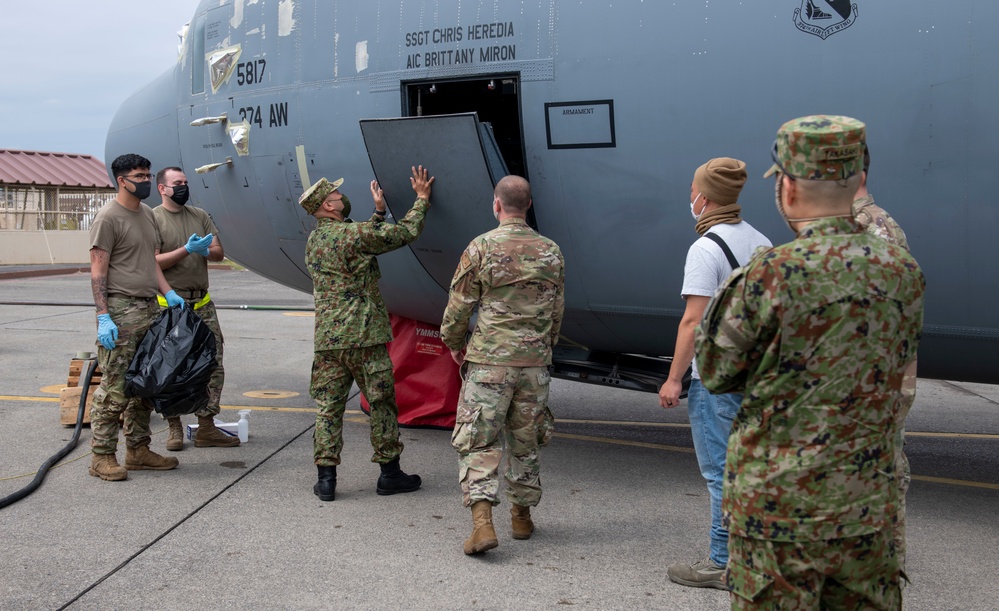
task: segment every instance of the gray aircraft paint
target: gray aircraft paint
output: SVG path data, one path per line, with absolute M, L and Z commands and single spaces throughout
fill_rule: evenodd
M 304 269 L 304 243 L 313 224 L 296 203 L 304 185 L 321 177 L 343 178 L 358 220 L 369 216 L 368 183 L 376 175 L 384 184 L 391 213 L 401 216 L 413 200 L 406 168 L 459 146 L 435 137 L 414 144 L 412 158 L 400 167 L 372 167 L 359 122 L 433 112 L 492 111 L 490 95 L 511 97 L 491 125 L 513 171 L 525 172 L 534 187 L 534 224 L 563 247 L 567 263 L 565 345 L 601 352 L 669 355 L 684 303 L 679 295 L 685 254 L 695 236 L 687 202 L 692 171 L 710 157 L 731 156 L 746 160 L 751 177 L 741 197 L 745 218 L 778 244 L 792 237 L 773 208 L 772 181 L 762 179 L 776 130 L 785 120 L 808 114 L 845 114 L 867 122 L 873 159 L 869 185 L 878 202 L 900 222 L 927 277 L 926 326 L 920 354 L 920 376 L 999 383 L 999 326 L 993 313 L 999 292 L 999 275 L 993 269 L 994 233 L 999 226 L 994 159 L 999 158 L 999 138 L 992 110 L 999 91 L 999 48 L 994 43 L 999 4 L 977 1 L 894 3 L 787 0 L 762 3 L 501 1 L 373 1 L 261 0 L 257 2 L 205 0 L 191 21 L 177 66 L 123 103 L 108 133 L 106 160 L 128 151 L 142 153 L 158 167 L 181 164 L 191 181 L 193 201 L 213 213 L 229 256 L 270 278 L 308 292 L 312 285 Z M 481 194 L 461 201 L 448 200 L 449 185 L 468 179 L 457 162 L 429 169 L 438 176 L 426 235 L 409 248 L 380 257 L 383 293 L 393 313 L 438 323 L 447 292 L 428 272 L 423 255 L 459 252 L 472 237 L 492 226 L 490 183 L 462 184 L 455 192 Z M 191 127 L 192 120 L 223 114 L 250 125 L 249 156 L 239 156 L 223 122 Z M 206 54 L 237 45 L 240 51 L 231 73 L 214 94 Z M 233 161 L 207 174 L 194 174 L 196 166 Z

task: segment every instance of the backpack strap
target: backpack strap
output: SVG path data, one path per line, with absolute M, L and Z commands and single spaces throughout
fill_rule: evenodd
M 725 241 L 719 235 L 709 232 L 703 235 L 703 237 L 707 238 L 716 243 L 720 247 L 727 258 L 733 270 L 741 267 L 738 261 Z

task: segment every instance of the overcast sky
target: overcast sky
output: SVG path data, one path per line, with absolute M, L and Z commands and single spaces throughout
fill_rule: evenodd
M 0 148 L 90 154 L 104 161 L 104 147 L 107 130 L 117 109 L 130 94 L 174 66 L 177 58 L 178 32 L 193 16 L 200 0 L 166 0 L 154 2 L 129 0 L 27 0 L 3 3 L 3 29 L 0 35 Z

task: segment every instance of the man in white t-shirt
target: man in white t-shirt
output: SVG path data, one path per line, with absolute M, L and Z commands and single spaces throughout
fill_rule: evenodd
M 688 394 L 688 410 L 695 450 L 701 472 L 707 482 L 711 504 L 710 555 L 692 564 L 677 562 L 668 567 L 667 576 L 673 581 L 686 586 L 726 589 L 724 578 L 728 555 L 728 532 L 722 523 L 721 502 L 728 435 L 742 400 L 741 394 L 712 395 L 701 383 L 694 357 L 694 334 L 715 291 L 728 277 L 734 268 L 746 264 L 758 247 L 771 247 L 771 241 L 742 219 L 738 198 L 747 177 L 745 162 L 730 158 L 715 158 L 697 168 L 691 186 L 691 213 L 696 223 L 695 228 L 700 237 L 688 250 L 681 294 L 687 303 L 680 323 L 669 376 L 659 392 L 661 406 L 668 409 L 679 405 L 683 378 L 688 368 L 692 366 L 692 378 Z

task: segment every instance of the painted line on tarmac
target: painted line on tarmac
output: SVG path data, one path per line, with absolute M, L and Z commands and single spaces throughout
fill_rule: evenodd
M 643 442 L 630 441 L 601 437 L 560 433 L 556 433 L 555 437 L 576 440 L 693 454 L 694 450 L 690 448 Z M 912 480 L 995 490 L 999 490 L 998 484 L 912 474 Z M 593 424 L 624 425 L 654 427 L 689 427 L 689 425 L 670 423 L 653 423 L 563 419 L 558 421 L 576 424 Z M 300 412 L 315 412 L 316 408 L 302 408 L 263 406 L 220 405 L 220 409 L 229 410 L 247 409 L 253 411 Z M 927 437 L 952 438 L 999 439 L 999 435 L 988 434 L 936 433 L 923 433 L 906 431 L 906 435 Z M 57 397 L 40 397 L 0 395 L 0 401 L 59 402 Z M 367 423 L 366 414 L 360 410 L 346 410 L 345 415 L 355 416 L 344 420 L 357 423 Z
M 559 423 L 589 425 L 630 426 L 652 428 L 691 428 L 688 423 L 670 423 L 627 421 L 589 420 L 578 420 L 557 418 L 555 422 Z M 967 439 L 999 439 L 999 434 L 944 433 L 934 432 L 905 431 L 906 436 L 932 438 Z
M 315 408 L 284 407 L 268 406 L 257 406 L 235 405 L 220 405 L 220 410 L 229 410 L 236 411 L 241 410 L 262 411 L 285 412 L 301 412 L 314 413 L 318 410 Z M 352 415 L 365 415 L 361 410 L 345 410 L 345 414 Z
M 694 449 L 640 441 L 629 441 L 589 435 L 575 435 L 568 433 L 555 433 L 556 437 L 639 448 L 694 454 Z M 570 424 L 595 424 L 631 426 L 689 428 L 690 424 L 679 424 L 668 422 L 616 422 L 612 420 L 574 420 L 562 419 L 555 421 Z M 913 475 L 912 479 L 923 482 L 999 490 L 999 484 L 993 484 L 925 475 Z M 278 412 L 316 412 L 316 407 L 277 407 L 262 405 L 220 405 L 220 409 L 231 410 L 247 409 L 253 411 Z M 981 433 L 923 433 L 906 431 L 906 435 L 917 437 L 932 437 L 954 439 L 999 439 L 999 435 L 993 435 Z M 29 401 L 41 403 L 58 403 L 59 399 L 55 397 L 29 397 L 13 395 L 0 395 L 0 401 Z M 348 409 L 343 414 L 354 417 L 343 419 L 361 424 L 367 423 L 367 414 L 357 409 Z
M 229 405 L 220 405 L 220 409 L 225 410 L 234 410 L 268 411 L 287 412 L 308 412 L 315 413 L 317 408 L 306 408 L 263 406 Z M 58 397 L 43 397 L 0 395 L 0 401 L 48 402 L 49 403 L 57 403 L 61 401 Z M 366 415 L 360 410 L 346 410 L 344 414 L 353 415 Z
M 693 448 L 689 448 L 642 442 L 638 442 L 591 436 L 560 433 L 555 433 L 555 437 L 560 438 L 588 441 L 618 445 L 679 452 L 694 454 L 695 452 Z
M 910 476 L 912 480 L 924 481 L 928 482 L 980 488 L 999 490 L 999 484 L 971 481 L 929 476 L 922 476 L 914 474 Z
M 555 433 L 555 437 L 585 441 L 651 449 L 687 453 L 691 454 L 695 453 L 694 449 L 682 447 L 642 442 L 637 442 L 608 438 L 560 433 Z M 913 475 L 910 477 L 915 480 L 942 484 L 999 490 L 999 484 L 930 476 Z
M 669 423 L 625 421 L 559 419 L 555 421 L 570 424 L 621 426 L 628 426 L 652 428 L 689 428 L 690 424 L 680 423 Z M 999 434 L 983 434 L 931 432 L 906 431 L 906 436 L 933 438 L 964 439 L 999 439 Z M 231 410 L 239 410 L 243 409 L 263 411 L 294 412 L 315 412 L 317 408 L 306 408 L 263 406 L 231 405 L 220 405 L 220 409 Z M 60 398 L 52 397 L 41 397 L 6 395 L 0 395 L 0 401 L 60 402 Z M 361 410 L 346 410 L 346 414 L 363 414 Z
M 993 434 L 980 434 L 958 433 L 915 432 L 911 432 L 907 430 L 904 435 L 908 437 L 944 438 L 959 439 L 999 439 L 999 435 Z
M 58 402 L 61 400 L 57 397 L 41 397 L 19 396 L 8 396 L 0 395 L 0 400 L 9 401 L 19 401 L 42 402 Z
M 628 421 L 587 420 L 583 420 L 556 418 L 556 423 L 592 425 L 630 426 L 654 428 L 690 428 L 690 425 L 685 423 L 670 423 L 650 422 Z
M 299 396 L 299 392 L 266 389 L 268 390 L 261 390 L 244 392 L 243 395 L 250 398 L 267 399 L 285 399 Z

